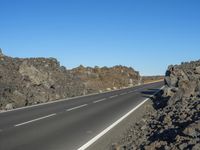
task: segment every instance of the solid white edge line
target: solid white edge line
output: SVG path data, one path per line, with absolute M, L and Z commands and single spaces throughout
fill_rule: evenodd
M 90 140 L 85 144 L 76 150 L 84 150 L 90 146 L 94 143 L 109 131 L 117 125 L 132 113 L 141 106 L 147 101 L 151 98 L 147 98 L 131 110 L 126 114 L 119 119 L 108 127 L 101 132 L 93 138 Z M 152 95 L 151 96 L 151 97 L 158 93 L 158 92 L 164 88 L 164 85 L 161 89 L 160 87 L 160 90 Z
M 16 127 L 24 125 L 30 123 L 40 120 L 51 117 L 56 115 L 56 113 L 52 114 L 45 116 L 35 119 L 25 122 L 19 124 L 13 125 Z
M 28 106 L 24 106 L 24 107 L 17 108 L 10 110 L 0 110 L 0 114 L 3 113 L 10 112 L 14 111 L 21 110 L 34 107 L 45 105 L 59 102 L 71 100 L 84 97 L 95 95 L 106 93 L 114 92 L 115 91 L 119 91 L 127 89 L 130 89 L 135 87 L 139 87 L 139 86 L 151 84 L 160 82 L 163 80 L 159 80 L 159 81 L 152 82 L 143 84 L 137 85 L 130 87 L 128 87 L 120 89 L 115 90 L 107 91 L 100 93 L 95 93 L 84 95 L 73 97 L 66 98 L 52 101 L 44 103 L 36 104 Z
M 106 100 L 106 98 L 102 98 L 104 99 L 97 100 L 92 102 L 95 103 L 101 102 Z
M 65 111 L 70 111 L 84 107 L 88 105 L 89 104 L 84 104 L 82 105 L 68 109 Z

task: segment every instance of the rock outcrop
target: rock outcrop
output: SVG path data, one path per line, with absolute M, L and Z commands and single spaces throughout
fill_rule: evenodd
M 64 98 L 72 97 L 86 94 L 91 93 L 104 91 L 108 90 L 121 88 L 129 86 L 133 86 L 139 82 L 139 73 L 130 68 L 125 67 L 121 66 L 117 66 L 110 68 L 101 68 L 97 67 L 93 68 L 80 66 L 80 67 L 71 70 L 67 70 L 65 67 L 61 66 L 57 60 L 53 58 L 14 58 L 3 55 L 2 51 L 0 49 L 0 110 L 6 110 L 24 106 L 56 100 Z
M 95 68 L 80 66 L 70 71 L 72 75 L 78 77 L 85 86 L 85 87 L 88 92 L 94 92 L 99 91 L 99 92 L 113 89 L 113 90 L 118 89 L 125 87 L 136 85 L 138 84 L 140 78 L 139 73 L 132 68 L 130 68 L 122 66 L 115 66 L 110 68 L 106 67 L 101 67 L 103 68 L 97 67 L 93 67 Z
M 172 150 L 184 150 L 189 149 L 196 150 L 200 149 L 200 85 L 200 74 L 199 70 L 200 66 L 200 61 L 194 61 L 196 62 L 184 63 L 180 65 L 170 66 L 169 67 L 166 73 L 165 82 L 165 86 L 164 90 L 153 99 L 154 106 L 155 110 L 154 113 L 146 114 L 142 120 L 134 125 L 129 129 L 124 137 L 113 149 L 131 150 L 134 149 L 154 150 L 159 149 Z
M 84 85 L 80 82 L 78 78 L 72 76 L 65 68 L 61 67 L 59 63 L 56 59 L 34 58 L 27 59 L 13 58 L 5 56 L 0 57 L 0 109 L 9 109 L 40 103 L 59 99 L 69 97 L 80 95 L 84 94 Z

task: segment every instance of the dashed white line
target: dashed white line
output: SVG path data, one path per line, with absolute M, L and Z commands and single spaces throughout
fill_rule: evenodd
M 57 100 L 44 103 L 37 104 L 29 106 L 22 107 L 10 110 L 2 111 L 0 111 L 0 113 L 5 113 L 13 111 L 25 109 L 39 106 L 44 105 L 55 103 L 56 103 L 60 102 L 74 99 L 84 97 L 95 95 L 101 94 L 99 93 L 93 93 L 91 94 L 79 96 L 68 98 Z M 119 90 L 115 90 L 103 92 L 101 93 L 109 93 L 115 91 L 119 91 L 123 89 L 117 89 Z M 144 83 L 146 84 L 137 85 L 133 87 L 138 87 L 142 85 L 147 85 L 152 83 Z M 154 81 L 156 82 L 151 82 L 153 83 L 160 82 L 162 81 Z M 129 89 L 131 87 L 125 87 L 127 88 L 123 88 L 125 89 Z
M 52 114 L 42 117 L 35 119 L 25 122 L 19 124 L 13 125 L 16 127 L 24 125 L 30 123 L 40 120 L 51 117 L 56 115 L 56 113 Z
M 108 97 L 110 98 L 114 98 L 118 96 L 119 95 L 114 95 L 112 96 Z
M 66 110 L 66 111 L 70 111 L 84 107 L 88 105 L 89 104 L 85 104 L 72 108 Z
M 104 99 L 97 100 L 92 102 L 95 103 L 101 102 L 106 100 L 106 98 L 102 98 Z
M 94 143 L 95 142 L 109 131 L 117 125 L 128 116 L 138 108 L 146 102 L 149 98 L 147 98 L 144 100 L 138 105 L 131 110 L 126 114 L 119 119 L 111 125 L 101 132 L 96 136 L 89 141 L 78 149 L 79 150 L 84 150 Z
M 86 149 L 94 143 L 109 131 L 117 125 L 132 113 L 141 106 L 147 101 L 150 99 L 148 98 L 147 98 L 144 100 L 139 104 L 123 116 L 119 119 L 104 130 L 90 140 L 79 148 L 77 149 L 80 150 L 84 150 Z M 152 95 L 152 96 L 159 92 L 159 91 L 157 92 Z M 164 88 L 164 86 L 160 89 L 160 90 Z

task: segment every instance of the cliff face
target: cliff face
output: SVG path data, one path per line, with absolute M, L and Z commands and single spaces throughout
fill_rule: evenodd
M 6 56 L 4 56 L 1 52 L 0 57 L 0 109 L 11 109 L 24 106 L 55 100 L 70 97 L 82 95 L 94 92 L 99 92 L 112 89 L 130 86 L 134 85 L 138 83 L 139 73 L 130 68 L 118 66 L 111 68 L 91 68 L 79 67 L 68 71 L 65 67 L 61 66 L 57 60 L 53 58 L 30 58 L 26 59 L 18 58 L 13 58 Z
M 126 149 L 143 149 L 147 150 L 160 149 L 176 149 L 183 150 L 187 149 L 198 150 L 200 147 L 200 97 L 200 61 L 192 61 L 194 62 L 182 63 L 181 65 L 169 66 L 165 78 L 165 87 L 163 91 L 153 99 L 153 105 L 156 110 L 152 113 L 147 113 L 140 122 L 132 126 L 132 128 L 127 132 L 127 136 L 121 141 L 118 143 L 121 143 L 120 148 L 126 147 Z

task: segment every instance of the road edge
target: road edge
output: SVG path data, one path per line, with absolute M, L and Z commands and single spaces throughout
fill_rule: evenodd
M 102 131 L 97 135 L 90 140 L 86 143 L 78 148 L 77 150 L 84 150 L 88 148 L 94 144 L 95 142 L 101 138 L 112 129 L 115 127 L 125 119 L 129 116 L 136 110 L 149 100 L 155 95 L 161 91 L 165 86 L 163 86 L 159 89 L 160 90 L 151 95 L 140 103 L 132 109 L 127 113 L 120 118 L 105 129 Z
M 128 87 L 121 89 L 114 90 L 102 92 L 103 93 L 93 93 L 85 95 L 83 95 L 72 97 L 61 99 L 51 101 L 44 103 L 36 104 L 28 106 L 21 107 L 10 110 L 0 110 L 0 114 L 14 111 L 26 109 L 39 106 L 51 104 L 59 102 L 71 100 L 84 97 L 96 95 L 104 93 L 114 92 L 115 91 L 119 91 L 125 89 L 127 89 L 140 86 L 145 85 L 146 85 L 159 82 L 164 81 L 162 80 L 157 80 L 159 81 L 145 83 L 145 84 L 136 85 L 131 87 Z

